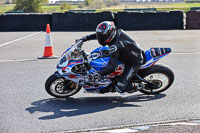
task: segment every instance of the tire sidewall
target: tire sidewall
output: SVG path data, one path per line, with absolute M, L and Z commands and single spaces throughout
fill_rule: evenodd
M 140 92 L 147 94 L 158 94 L 166 90 L 171 86 L 174 81 L 174 74 L 171 69 L 167 66 L 162 64 L 157 64 L 155 65 L 154 65 L 145 69 L 140 70 L 138 73 L 142 78 L 143 78 L 151 74 L 157 73 L 161 73 L 166 75 L 169 79 L 169 84 L 163 89 L 159 91 L 153 92 L 146 91 L 145 89 L 140 90 Z
M 46 80 L 45 85 L 45 89 L 47 93 L 54 97 L 59 98 L 66 98 L 75 94 L 80 91 L 81 87 L 79 86 L 78 85 L 78 89 L 72 93 L 70 93 L 70 94 L 66 96 L 56 95 L 53 93 L 52 92 L 50 88 L 51 84 L 56 80 L 60 78 L 63 78 L 65 81 L 65 78 L 55 75 L 57 74 L 55 73 L 53 74 Z

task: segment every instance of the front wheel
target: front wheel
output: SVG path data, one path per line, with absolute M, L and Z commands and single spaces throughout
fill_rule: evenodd
M 147 84 L 145 84 L 145 87 L 139 91 L 145 94 L 158 94 L 168 89 L 172 84 L 174 80 L 174 74 L 170 69 L 169 67 L 162 65 L 158 65 L 160 64 L 156 65 L 155 65 L 151 67 L 144 69 L 139 72 L 139 75 L 146 80 L 150 82 L 158 85 L 158 88 L 155 88 L 151 87 Z
M 48 94 L 57 98 L 66 98 L 73 95 L 77 93 L 81 88 L 79 85 L 74 82 L 69 80 L 65 80 L 63 77 L 59 77 L 54 74 L 52 75 L 47 79 L 45 84 L 45 88 Z

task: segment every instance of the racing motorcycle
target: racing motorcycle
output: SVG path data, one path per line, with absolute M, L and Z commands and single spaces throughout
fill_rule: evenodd
M 97 48 L 90 53 L 88 53 L 82 50 L 83 41 L 80 40 L 74 44 L 63 53 L 61 57 L 57 66 L 57 71 L 53 74 L 47 79 L 45 84 L 45 88 L 48 94 L 57 98 L 65 98 L 73 95 L 80 91 L 83 87 L 85 90 L 85 92 L 94 93 L 98 93 L 102 94 L 112 92 L 116 92 L 114 88 L 118 81 L 120 77 L 123 73 L 125 66 L 119 59 L 118 65 L 113 73 L 102 77 L 100 80 L 95 81 L 90 79 L 90 74 L 95 73 L 106 67 L 111 57 L 110 56 L 109 47 L 101 47 Z M 174 74 L 171 69 L 167 66 L 162 64 L 154 64 L 163 57 L 167 55 L 171 52 L 171 48 L 151 48 L 146 51 L 143 51 L 143 55 L 144 59 L 143 64 L 137 74 L 133 77 L 131 81 L 133 85 L 139 84 L 143 86 L 139 91 L 145 94 L 158 94 L 168 89 L 172 84 L 174 80 Z

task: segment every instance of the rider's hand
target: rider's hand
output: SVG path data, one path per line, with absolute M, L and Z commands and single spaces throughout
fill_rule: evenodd
M 101 79 L 101 75 L 98 73 L 91 73 L 93 74 L 89 74 L 89 80 L 92 81 L 100 81 Z
M 81 40 L 81 41 L 86 42 L 87 40 L 87 36 L 83 36 L 82 38 L 76 40 L 76 43 Z

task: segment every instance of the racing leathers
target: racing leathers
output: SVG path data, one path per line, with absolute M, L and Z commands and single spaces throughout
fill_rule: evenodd
M 142 51 L 140 47 L 126 32 L 121 29 L 117 29 L 117 34 L 116 36 L 110 44 L 108 44 L 110 51 L 111 56 L 110 60 L 108 64 L 109 65 L 97 73 L 101 76 L 107 75 L 115 71 L 119 59 L 121 61 L 125 64 L 125 68 L 123 73 L 115 87 L 116 90 L 121 93 L 131 90 L 133 87 L 132 83 L 130 81 L 132 78 L 137 72 L 141 65 L 142 65 L 143 61 Z M 81 39 L 84 40 L 84 41 L 96 39 L 96 34 L 90 34 L 92 35 L 88 35 Z

